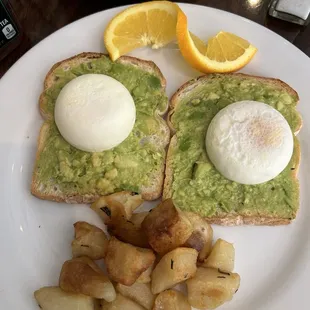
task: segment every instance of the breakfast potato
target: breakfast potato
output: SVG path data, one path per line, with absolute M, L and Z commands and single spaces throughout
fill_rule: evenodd
M 194 276 L 197 269 L 196 265 L 198 253 L 195 249 L 182 247 L 184 248 L 178 248 L 171 251 L 164 255 L 156 266 L 151 276 L 152 280 L 151 287 L 153 294 L 157 294 L 167 289 L 171 288 L 177 284 L 186 280 Z
M 142 223 L 142 227 L 146 234 L 150 245 L 156 252 L 162 255 L 184 244 L 192 234 L 193 230 L 192 226 L 190 222 L 183 212 L 182 212 L 174 206 L 172 200 L 168 199 L 160 203 L 158 206 L 151 210 Z
M 234 268 L 235 250 L 233 244 L 230 243 L 222 239 L 218 239 L 215 243 L 208 258 L 204 260 L 203 267 L 208 267 L 217 269 L 218 268 L 223 271 L 230 272 L 232 272 Z
M 141 283 L 150 283 L 151 281 L 151 275 L 153 271 L 154 267 L 154 262 L 150 267 L 141 274 L 136 281 L 136 282 Z
M 187 281 L 188 296 L 188 300 L 191 306 L 200 309 L 213 309 L 232 299 L 233 295 L 235 294 L 239 287 L 240 283 L 240 277 L 237 273 L 233 273 L 223 272 L 219 270 L 212 268 L 207 268 L 199 267 L 194 277 L 188 280 Z
M 105 224 L 109 223 L 113 217 L 118 216 L 123 216 L 129 220 L 132 215 L 133 211 L 140 206 L 144 202 L 140 195 L 132 192 L 126 191 L 121 191 L 123 192 L 118 192 L 110 195 L 101 197 L 91 205 L 91 209 L 93 209 L 102 219 Z
M 147 237 L 145 233 L 141 228 L 141 224 L 143 220 L 148 213 L 148 212 L 133 214 L 129 221 L 123 216 L 116 216 L 112 218 L 107 225 L 108 226 L 108 230 L 110 234 L 116 237 L 120 240 L 142 248 L 150 248 Z
M 101 301 L 103 300 L 99 299 L 95 299 L 95 301 L 94 310 L 101 310 Z
M 71 245 L 73 257 L 77 257 L 86 256 L 94 260 L 98 260 L 104 258 L 107 250 L 108 243 L 108 239 L 104 232 L 99 228 L 86 222 L 79 221 L 74 224 L 75 232 L 75 239 L 73 240 Z
M 113 301 L 116 297 L 116 293 L 112 283 L 110 281 L 100 268 L 88 257 L 81 257 L 79 258 L 75 258 L 67 261 L 63 264 L 59 280 L 59 285 L 64 291 L 74 293 L 78 293 L 100 299 L 104 299 L 109 302 Z
M 82 310 L 94 310 L 95 304 L 96 302 L 94 298 L 84 295 L 80 294 L 76 294 L 63 291 L 60 287 L 44 287 L 34 292 L 34 296 L 39 306 L 43 310 L 60 310 L 58 309 L 75 310 L 77 309 Z
M 101 306 L 101 310 L 146 310 L 143 307 L 129 298 L 125 297 L 118 293 L 115 300 L 114 301 L 110 303 L 105 301 L 102 302 Z
M 162 292 L 157 296 L 153 307 L 152 310 L 172 310 L 170 309 L 179 310 L 191 310 L 191 307 L 185 295 L 182 293 L 178 291 L 174 290 L 167 290 Z
M 112 237 L 109 242 L 107 253 L 105 260 L 105 264 L 109 275 L 112 280 L 121 284 L 129 286 L 133 284 L 143 272 L 149 268 L 154 262 L 156 257 L 152 250 L 133 246 L 133 245 L 123 242 L 114 237 Z
M 150 310 L 152 309 L 155 299 L 156 296 L 152 293 L 151 289 L 151 285 L 149 283 L 145 284 L 137 282 L 130 286 L 126 286 L 119 283 L 116 286 L 116 290 L 122 295 L 129 298 L 142 306 L 147 309 Z
M 199 253 L 198 257 L 198 261 L 203 262 L 206 257 L 210 254 L 212 248 L 213 230 L 210 224 L 203 218 L 196 214 L 192 212 L 184 212 L 184 213 L 191 223 L 193 227 L 193 232 L 189 238 L 184 245 L 185 246 L 195 248 Z
M 145 218 L 149 213 L 150 212 L 144 211 L 146 212 L 133 213 L 130 219 L 130 221 L 134 223 L 137 226 L 141 227 L 142 225 L 142 223 Z

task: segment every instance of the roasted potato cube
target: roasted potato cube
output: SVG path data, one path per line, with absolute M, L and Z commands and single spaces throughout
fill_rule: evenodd
M 93 209 L 102 219 L 105 224 L 109 223 L 113 217 L 119 216 L 123 216 L 129 220 L 132 215 L 133 211 L 143 203 L 143 200 L 140 195 L 132 192 L 126 191 L 121 191 L 123 192 L 118 192 L 110 195 L 101 197 L 91 205 L 91 209 Z
M 191 306 L 200 309 L 213 309 L 232 299 L 233 296 L 238 289 L 240 284 L 240 277 L 237 273 L 233 273 L 223 272 L 216 269 L 210 268 L 206 268 L 200 267 L 193 278 L 187 281 L 188 296 L 188 300 Z
M 184 212 L 184 213 L 191 223 L 193 227 L 193 232 L 189 238 L 184 245 L 185 246 L 195 248 L 199 253 L 198 257 L 198 261 L 203 262 L 204 260 L 209 254 L 211 252 L 213 235 L 213 230 L 211 226 L 205 219 L 194 213 L 190 212 Z
M 154 306 L 151 310 L 172 310 L 170 309 L 179 310 L 191 310 L 191 307 L 185 295 L 178 291 L 174 290 L 167 290 L 162 292 L 156 297 L 156 298 Z
M 104 258 L 107 249 L 108 243 L 108 239 L 104 232 L 99 228 L 86 222 L 80 222 L 82 221 L 74 223 L 75 233 L 75 239 L 73 240 L 71 245 L 72 249 L 72 253 L 73 257 L 77 257 L 86 256 L 94 260 L 98 260 Z
M 127 216 L 126 212 L 123 205 L 120 202 L 116 201 L 111 202 L 113 203 L 108 204 L 106 196 L 102 196 L 91 205 L 91 209 L 95 211 L 101 218 L 106 226 L 111 220 L 111 219 L 116 217 L 117 216 L 124 216 L 129 218 L 131 216 Z
M 101 310 L 101 301 L 103 300 L 99 299 L 95 299 L 95 301 L 94 310 Z
M 142 223 L 145 218 L 149 213 L 150 212 L 144 211 L 146 212 L 133 213 L 130 219 L 130 221 L 134 223 L 137 226 L 141 227 L 142 225 Z
M 167 289 L 171 288 L 177 284 L 186 280 L 194 276 L 197 269 L 196 265 L 198 253 L 195 249 L 189 248 L 177 248 L 168 253 L 164 255 L 156 266 L 152 274 L 152 282 L 151 286 L 153 294 L 157 294 Z
M 137 282 L 130 286 L 126 286 L 119 283 L 116 286 L 116 290 L 122 295 L 131 299 L 139 304 L 145 308 L 149 310 L 151 310 L 153 306 L 155 299 L 156 296 L 151 292 L 151 287 L 149 283 L 145 284 Z
M 233 244 L 221 239 L 218 239 L 215 243 L 208 258 L 206 259 L 205 260 L 202 266 L 205 267 L 215 268 L 215 269 L 219 268 L 220 270 L 228 272 L 232 272 L 234 268 L 235 250 Z
M 115 200 L 121 203 L 124 207 L 126 213 L 129 218 L 131 217 L 133 213 L 144 201 L 141 196 L 140 194 L 133 192 L 128 191 L 124 191 L 122 192 L 113 194 L 108 196 L 107 199 L 108 204 L 112 204 Z
M 63 264 L 59 280 L 59 285 L 64 291 L 74 293 L 78 293 L 100 299 L 104 299 L 110 302 L 114 300 L 116 296 L 116 293 L 113 285 L 108 278 L 103 272 L 92 260 L 87 257 L 82 257 L 78 258 L 75 258 L 67 261 Z
M 172 200 L 168 199 L 160 203 L 158 206 L 151 210 L 142 223 L 142 227 L 146 233 L 149 243 L 154 250 L 158 253 L 162 255 L 184 244 L 188 239 L 191 235 L 193 231 L 192 225 L 183 212 L 182 212 L 174 206 Z
M 105 301 L 103 301 L 101 306 L 101 310 L 146 310 L 142 306 L 130 299 L 126 297 L 125 297 L 118 293 L 115 300 L 114 301 L 110 303 Z
M 141 223 L 148 212 L 144 212 L 144 214 L 140 215 L 133 214 L 129 221 L 123 216 L 119 216 L 113 217 L 111 221 L 107 224 L 109 233 L 116 237 L 120 240 L 142 248 L 150 248 L 147 237 L 144 231 L 141 227 Z
M 133 284 L 141 274 L 151 266 L 154 262 L 156 257 L 152 250 L 133 246 L 133 245 L 120 241 L 116 238 L 112 237 L 109 242 L 107 253 L 105 260 L 105 264 L 109 275 L 112 280 L 121 284 L 129 286 Z
M 60 310 L 58 309 L 75 310 L 77 309 L 82 310 L 94 310 L 95 304 L 95 299 L 91 297 L 84 295 L 80 294 L 76 294 L 63 291 L 60 287 L 44 287 L 34 292 L 34 296 L 39 306 L 43 310 Z
M 154 267 L 154 264 L 152 264 L 149 268 L 142 273 L 136 281 L 136 282 L 141 283 L 147 283 L 151 282 L 151 275 L 153 271 Z

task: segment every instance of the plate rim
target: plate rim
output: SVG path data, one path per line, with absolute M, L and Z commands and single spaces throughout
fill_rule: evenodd
M 74 27 L 73 25 L 85 19 L 91 19 L 93 16 L 102 14 L 110 11 L 117 10 L 128 7 L 129 6 L 120 6 L 113 8 L 109 9 L 98 12 L 81 18 L 55 31 L 45 38 L 39 42 L 22 56 L 19 60 L 15 62 L 11 68 L 5 73 L 1 80 L 5 77 L 10 75 L 13 70 L 12 69 L 18 66 L 20 62 L 22 62 L 29 57 L 29 54 L 33 53 L 37 53 L 36 49 L 40 49 L 41 43 L 44 44 L 46 41 L 51 39 L 50 37 L 56 36 L 59 32 L 64 31 L 65 28 Z M 205 9 L 211 10 L 220 11 L 220 14 L 227 14 L 232 15 L 239 20 L 240 18 L 248 22 L 252 23 L 256 26 L 258 25 L 260 29 L 268 30 L 274 35 L 287 42 L 285 43 L 292 46 L 308 58 L 306 54 L 304 53 L 290 42 L 278 34 L 263 26 L 255 22 L 243 17 L 236 14 L 232 13 L 222 10 L 201 5 L 182 3 L 181 2 L 181 6 L 185 5 L 191 7 L 202 7 Z M 0 108 L 1 111 L 1 105 Z

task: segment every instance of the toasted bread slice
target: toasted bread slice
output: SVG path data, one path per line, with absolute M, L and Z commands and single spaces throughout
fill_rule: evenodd
M 300 148 L 298 140 L 294 137 L 294 151 L 290 163 L 278 177 L 263 184 L 248 186 L 229 181 L 219 174 L 209 160 L 205 150 L 204 141 L 207 129 L 211 120 L 220 109 L 236 101 L 247 100 L 261 101 L 272 106 L 280 111 L 287 120 L 294 134 L 298 133 L 302 125 L 302 120 L 296 109 L 298 101 L 298 94 L 288 85 L 277 79 L 259 77 L 236 73 L 230 74 L 209 74 L 192 80 L 181 86 L 171 99 L 168 117 L 168 123 L 174 135 L 170 142 L 167 156 L 163 197 L 164 199 L 173 198 L 175 205 L 183 210 L 196 212 L 205 217 L 209 223 L 224 225 L 240 225 L 244 224 L 257 225 L 280 225 L 290 223 L 296 216 L 299 205 L 299 183 L 297 177 L 297 173 L 300 161 Z M 202 172 L 201 180 L 195 180 L 194 169 L 201 164 L 208 168 Z M 186 127 L 191 122 L 192 126 Z
M 44 89 L 40 97 L 39 104 L 41 114 L 45 120 L 39 135 L 37 152 L 31 187 L 31 193 L 40 198 L 59 202 L 76 203 L 92 203 L 100 196 L 119 191 L 127 190 L 140 193 L 145 200 L 157 199 L 162 193 L 166 152 L 165 150 L 170 138 L 169 128 L 161 116 L 168 110 L 168 102 L 165 92 L 166 81 L 159 69 L 153 62 L 125 56 L 120 58 L 114 63 L 106 55 L 99 53 L 83 53 L 62 61 L 54 65 L 48 73 L 44 82 Z M 128 167 L 116 168 L 117 182 L 110 178 L 106 181 L 107 165 L 106 155 L 108 151 L 100 153 L 89 153 L 78 150 L 68 144 L 61 136 L 53 120 L 55 99 L 64 85 L 77 76 L 88 73 L 107 74 L 122 82 L 130 91 L 135 101 L 137 110 L 137 118 L 142 119 L 138 128 L 137 121 L 133 130 L 129 137 L 112 151 L 112 162 L 108 162 L 111 169 L 117 156 L 121 159 L 138 152 L 139 158 L 155 160 L 156 165 L 150 170 L 146 169 L 145 174 L 140 171 L 141 178 L 134 174 L 139 170 L 140 162 L 135 164 L 138 168 Z M 88 172 L 89 168 L 94 170 L 94 180 L 85 177 Z M 78 175 L 72 161 L 76 158 L 81 171 Z M 138 181 L 143 179 L 137 187 L 131 179 L 131 171 L 132 178 L 136 177 Z M 127 179 L 122 181 L 122 175 L 127 175 Z M 62 172 L 63 164 L 68 171 Z M 138 87 L 144 87 L 140 93 Z M 149 91 L 148 97 L 142 97 Z M 145 110 L 144 106 L 148 106 L 149 110 Z M 85 179 L 85 187 L 81 182 Z M 118 153 L 113 153 L 116 148 Z M 83 163 L 88 163 L 84 168 Z M 134 139 L 131 135 L 136 135 Z

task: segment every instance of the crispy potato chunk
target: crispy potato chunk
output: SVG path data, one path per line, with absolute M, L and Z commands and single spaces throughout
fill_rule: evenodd
M 156 266 L 152 274 L 152 284 L 151 286 L 153 294 L 157 294 L 167 289 L 171 288 L 177 284 L 186 280 L 194 276 L 197 269 L 196 265 L 198 253 L 195 249 L 189 248 L 177 248 L 168 253 L 164 255 Z
M 218 270 L 211 268 L 206 268 L 200 267 L 193 278 L 187 281 L 188 295 L 188 299 L 191 306 L 200 309 L 213 309 L 232 299 L 233 296 L 238 289 L 240 284 L 240 276 L 236 273 L 232 273 L 222 272 Z
M 101 310 L 101 301 L 103 300 L 99 299 L 95 299 L 95 301 L 94 310 Z
M 222 239 L 218 239 L 215 243 L 209 256 L 204 262 L 202 266 L 204 267 L 208 267 L 217 269 L 218 268 L 223 271 L 230 272 L 232 272 L 234 268 L 235 252 L 234 245 Z
M 34 292 L 34 296 L 39 306 L 43 310 L 60 310 L 58 309 L 75 310 L 77 309 L 82 310 L 94 310 L 95 304 L 95 299 L 91 297 L 80 294 L 69 293 L 64 291 L 58 287 L 44 287 Z
M 133 214 L 129 221 L 123 216 L 117 216 L 113 217 L 109 223 L 107 224 L 109 233 L 124 242 L 126 242 L 136 246 L 146 248 L 150 248 L 147 237 L 145 233 L 141 227 L 141 224 L 143 220 L 148 213 L 148 212 Z
M 104 258 L 107 250 L 108 242 L 107 237 L 103 231 L 99 228 L 86 222 L 79 221 L 74 224 L 75 232 L 75 239 L 73 240 L 71 245 L 72 249 L 72 253 L 73 257 L 77 257 L 86 256 L 94 260 L 98 260 Z
M 152 264 L 149 268 L 142 273 L 136 281 L 136 282 L 141 283 L 147 283 L 151 282 L 151 275 L 153 271 L 154 267 L 154 264 Z
M 91 209 L 93 209 L 102 219 L 105 224 L 109 223 L 113 217 L 122 216 L 129 220 L 132 215 L 133 211 L 140 206 L 144 202 L 140 195 L 132 192 L 126 191 L 121 191 L 123 192 L 118 192 L 110 195 L 101 197 L 91 205 Z
M 144 211 L 146 212 L 133 213 L 133 214 L 130 219 L 130 221 L 134 223 L 136 225 L 140 227 L 142 226 L 142 223 L 145 218 L 149 213 L 150 212 Z
M 172 201 L 173 200 L 169 199 L 162 202 L 150 212 L 146 217 L 142 223 L 142 227 L 146 234 L 150 245 L 156 252 L 162 255 L 184 244 L 188 239 L 191 235 L 193 231 L 192 225 L 183 212 L 182 212 L 174 206 Z
M 59 284 L 62 289 L 67 292 L 84 294 L 85 295 L 100 299 L 104 299 L 110 302 L 114 300 L 116 296 L 116 293 L 113 285 L 108 278 L 103 272 L 92 260 L 87 257 L 81 257 L 79 258 L 75 258 L 67 261 L 63 264 L 59 280 Z
M 130 299 L 121 295 L 122 294 L 117 294 L 116 298 L 113 302 L 109 303 L 105 301 L 103 301 L 101 306 L 101 310 L 146 310 L 142 306 Z
M 203 262 L 206 257 L 210 254 L 212 248 L 213 230 L 211 226 L 205 219 L 194 213 L 190 212 L 184 212 L 184 213 L 191 223 L 193 227 L 193 232 L 184 245 L 185 246 L 195 248 L 199 253 L 198 257 L 198 261 Z
M 121 294 L 124 296 L 129 298 L 136 302 L 145 308 L 149 310 L 151 310 L 153 306 L 155 299 L 156 296 L 151 292 L 151 287 L 149 283 L 145 284 L 137 282 L 130 286 L 126 286 L 119 283 L 116 286 L 116 290 Z
M 156 297 L 156 298 L 154 306 L 151 310 L 172 310 L 170 309 L 179 310 L 191 310 L 191 307 L 185 295 L 178 291 L 174 290 L 167 290 L 162 292 Z
M 141 274 L 151 266 L 154 262 L 156 257 L 152 250 L 133 246 L 133 245 L 120 241 L 116 238 L 112 237 L 109 242 L 107 253 L 105 260 L 107 271 L 111 279 L 116 282 L 129 286 L 133 284 Z

